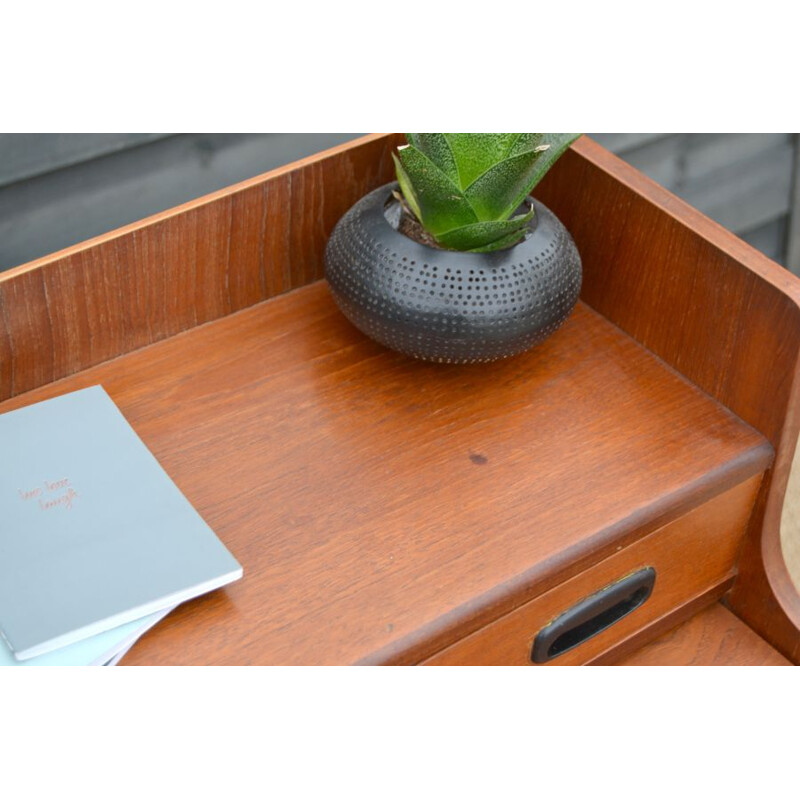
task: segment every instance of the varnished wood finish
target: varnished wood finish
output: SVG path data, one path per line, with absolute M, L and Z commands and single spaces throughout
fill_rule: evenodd
M 720 603 L 715 603 L 689 620 L 627 658 L 620 661 L 619 666 L 788 666 L 792 664 Z
M 584 136 L 547 176 L 536 193 L 562 219 L 574 237 L 584 260 L 583 300 L 768 437 L 776 451 L 775 464 L 761 490 L 740 563 L 740 574 L 730 595 L 731 609 L 792 661 L 800 661 L 800 595 L 787 570 L 781 551 L 780 519 L 786 485 L 800 428 L 798 361 L 800 354 L 800 280 Z
M 258 610 L 275 599 L 250 579 L 180 610 L 141 645 L 142 661 L 330 660 L 411 661 L 424 658 L 573 575 L 648 530 L 757 472 L 769 458 L 763 442 L 583 307 L 552 343 L 508 365 L 446 374 L 419 365 L 398 367 L 397 358 L 350 334 L 319 286 L 265 304 L 261 302 L 320 277 L 325 238 L 338 217 L 358 196 L 393 176 L 389 153 L 398 136 L 370 136 L 0 275 L 0 392 L 1 410 L 102 380 L 193 501 L 251 563 L 256 583 L 279 586 L 274 612 Z M 570 227 L 584 259 L 584 301 L 767 437 L 778 455 L 760 491 L 730 602 L 736 612 L 792 660 L 800 659 L 800 598 L 782 560 L 779 532 L 781 506 L 800 422 L 797 376 L 800 347 L 800 281 L 584 137 L 561 159 L 536 192 Z M 577 349 L 579 384 L 566 372 L 550 372 L 547 360 L 560 342 Z M 573 328 L 586 324 L 615 354 L 601 376 L 603 356 Z M 485 464 L 457 462 L 455 453 L 491 444 L 497 455 Z M 316 637 L 325 624 L 348 641 L 326 652 Z M 209 609 L 213 637 L 196 631 L 193 608 Z M 288 647 L 297 614 L 305 621 L 294 652 Z M 286 568 L 301 565 L 307 578 L 298 586 Z M 652 404 L 640 409 L 619 394 L 624 390 Z M 373 580 L 355 579 L 357 566 L 373 570 Z M 585 427 L 573 427 L 575 413 L 589 413 Z M 564 459 L 550 479 L 544 466 Z M 422 489 L 433 505 L 414 503 Z M 290 600 L 298 606 L 278 623 Z M 619 397 L 618 416 L 606 404 Z M 584 472 L 570 471 L 575 456 Z M 433 523 L 442 508 L 446 525 Z M 575 392 L 590 390 L 595 403 Z
M 705 592 L 722 582 L 732 574 L 743 535 L 760 481 L 760 476 L 756 476 L 625 548 L 573 578 L 451 646 L 427 661 L 428 665 L 529 665 L 533 642 L 538 632 L 554 619 L 590 595 L 642 568 L 651 567 L 656 570 L 656 581 L 651 595 L 644 604 L 604 631 L 548 663 L 552 665 L 574 665 L 588 662 L 615 644 L 649 625 L 689 598 Z
M 0 412 L 72 389 L 101 382 L 170 475 L 244 566 L 245 578 L 227 589 L 179 608 L 130 652 L 128 663 L 413 663 L 429 656 L 717 494 L 763 471 L 772 453 L 763 438 L 584 305 L 549 341 L 522 356 L 490 365 L 446 368 L 413 361 L 383 348 L 358 333 L 337 310 L 324 283 L 317 283 L 0 404 Z
M 389 151 L 395 138 L 375 135 L 360 139 L 358 146 L 344 145 L 244 182 L 47 257 L 0 274 L 0 400 L 19 394 L 316 280 L 322 276 L 322 256 L 327 238 L 337 220 L 359 197 L 394 177 Z
M 664 634 L 683 624 L 694 616 L 722 599 L 730 589 L 736 577 L 735 571 L 725 579 L 680 605 L 675 607 L 646 627 L 615 643 L 602 653 L 587 662 L 590 666 L 601 666 L 616 665 L 626 658 L 632 655 Z

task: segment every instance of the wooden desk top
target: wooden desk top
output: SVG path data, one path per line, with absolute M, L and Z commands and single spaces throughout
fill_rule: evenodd
M 1 403 L 0 411 L 101 382 L 163 466 L 245 568 L 241 582 L 180 607 L 138 643 L 124 661 L 129 664 L 407 663 L 417 661 L 569 576 L 704 499 L 767 467 L 772 451 L 764 438 L 585 305 L 548 341 L 523 356 L 488 366 L 446 367 L 415 362 L 368 341 L 342 317 L 320 281 Z

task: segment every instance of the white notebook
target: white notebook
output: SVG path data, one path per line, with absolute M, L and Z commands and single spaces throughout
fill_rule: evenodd
M 18 660 L 4 642 L 0 641 L 0 667 L 9 666 L 91 666 L 114 665 L 126 654 L 141 636 L 168 615 L 173 609 L 167 608 L 156 613 L 55 650 L 26 660 Z
M 159 612 L 242 577 L 242 567 L 170 479 L 101 386 L 93 386 L 0 415 L 0 633 L 16 659 L 31 659 Z

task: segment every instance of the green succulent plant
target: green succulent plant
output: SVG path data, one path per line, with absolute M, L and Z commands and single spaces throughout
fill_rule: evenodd
M 522 240 L 534 213 L 534 208 L 515 214 L 533 189 L 572 142 L 582 134 L 565 133 L 407 133 L 408 143 L 393 153 L 399 185 L 408 208 L 439 245 L 447 249 L 477 252 L 486 252 L 507 248 Z

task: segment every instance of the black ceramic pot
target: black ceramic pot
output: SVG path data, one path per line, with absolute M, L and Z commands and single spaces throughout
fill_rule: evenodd
M 423 360 L 451 363 L 488 362 L 522 352 L 549 336 L 568 318 L 578 299 L 582 274 L 580 258 L 571 236 L 552 212 L 531 197 L 535 210 L 529 234 L 522 242 L 506 250 L 489 253 L 468 253 L 436 249 L 415 241 L 397 230 L 401 209 L 391 193 L 398 187 L 396 183 L 381 187 L 362 198 L 338 222 L 327 245 L 325 257 L 326 278 L 342 312 L 363 333 L 390 348 Z

